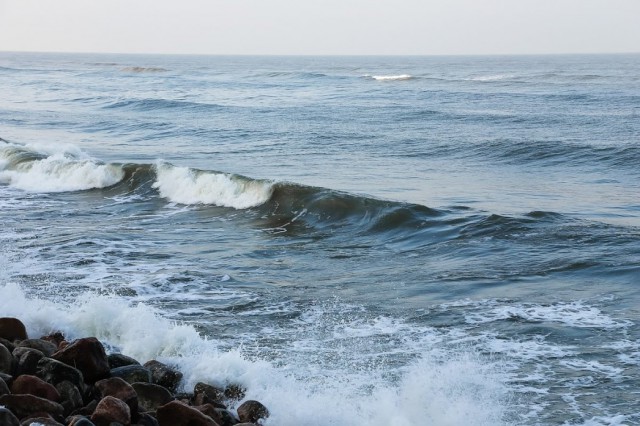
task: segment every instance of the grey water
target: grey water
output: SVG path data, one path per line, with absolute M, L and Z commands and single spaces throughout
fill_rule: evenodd
M 4 53 L 0 58 L 0 315 L 26 310 L 26 324 L 39 332 L 47 321 L 73 335 L 99 334 L 117 349 L 139 350 L 121 323 L 145 310 L 152 313 L 137 333 L 194 331 L 169 353 L 160 348 L 153 355 L 174 362 L 188 372 L 185 387 L 197 379 L 239 382 L 272 409 L 268 424 L 422 424 L 628 425 L 640 423 L 640 332 L 640 55 L 592 55 L 457 57 L 243 57 Z M 216 346 L 204 363 L 201 347 Z M 58 313 L 44 318 L 43 303 Z

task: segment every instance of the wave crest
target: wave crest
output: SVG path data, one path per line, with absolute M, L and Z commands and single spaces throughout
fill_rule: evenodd
M 413 76 L 412 76 L 408 74 L 402 74 L 398 75 L 379 75 L 369 76 L 373 79 L 377 81 L 400 81 L 413 79 Z

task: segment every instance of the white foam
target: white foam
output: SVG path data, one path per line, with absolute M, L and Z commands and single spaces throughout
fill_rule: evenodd
M 512 74 L 495 74 L 491 75 L 485 75 L 475 76 L 468 79 L 468 80 L 475 81 L 485 82 L 494 81 L 498 81 L 512 78 L 516 77 Z
M 369 76 L 373 79 L 377 81 L 397 81 L 408 80 L 413 78 L 414 77 L 408 74 L 401 74 L 399 75 L 385 75 Z
M 268 201 L 271 196 L 273 189 L 272 185 L 267 182 L 247 179 L 223 173 L 203 172 L 186 167 L 177 167 L 161 162 L 156 165 L 157 179 L 153 186 L 159 190 L 161 196 L 179 204 L 210 204 L 223 207 L 232 207 L 238 209 L 244 209 L 260 205 Z
M 240 350 L 221 351 L 217 341 L 201 337 L 193 327 L 172 322 L 164 318 L 154 308 L 141 304 L 131 305 L 123 298 L 94 295 L 60 303 L 26 296 L 22 289 L 14 284 L 0 284 L 0 316 L 15 316 L 23 320 L 31 337 L 59 330 L 69 338 L 94 336 L 121 352 L 143 361 L 154 358 L 177 366 L 184 373 L 183 386 L 187 390 L 199 381 L 222 385 L 233 382 L 247 387 L 247 398 L 261 400 L 269 409 L 272 415 L 264 424 L 288 426 L 303 424 L 314 426 L 333 424 L 347 424 L 355 426 L 420 425 L 428 424 L 449 425 L 504 425 L 508 391 L 498 365 L 465 350 L 448 351 L 426 350 L 423 355 L 401 370 L 397 382 L 386 378 L 386 368 L 357 370 L 341 365 L 308 370 L 306 363 L 288 362 L 286 356 L 277 362 L 280 367 L 263 360 L 248 360 Z

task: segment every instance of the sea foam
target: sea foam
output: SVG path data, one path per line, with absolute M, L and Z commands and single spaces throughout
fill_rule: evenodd
M 369 76 L 373 79 L 377 81 L 397 81 L 408 80 L 413 78 L 414 77 L 408 74 L 401 74 L 399 75 L 379 75 Z
M 244 209 L 260 205 L 268 201 L 272 194 L 273 189 L 271 184 L 265 181 L 254 180 L 234 175 L 222 173 L 200 171 L 186 167 L 177 167 L 160 161 L 156 166 L 157 179 L 153 186 L 159 191 L 161 196 L 179 204 L 209 204 L 224 207 L 231 207 L 237 209 Z

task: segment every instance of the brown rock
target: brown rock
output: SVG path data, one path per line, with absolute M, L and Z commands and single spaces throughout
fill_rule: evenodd
M 10 341 L 27 339 L 26 329 L 23 323 L 19 320 L 15 318 L 8 317 L 0 318 L 0 338 L 6 339 Z
M 224 396 L 224 391 L 216 387 L 202 382 L 198 382 L 194 388 L 194 405 L 212 404 L 220 408 L 226 408 L 222 403 Z
M 218 408 L 211 404 L 206 404 L 192 407 L 210 417 L 220 426 L 225 426 L 234 425 L 237 423 L 237 419 L 234 418 L 232 414 L 225 409 Z
M 55 418 L 60 418 L 63 414 L 63 407 L 58 403 L 31 395 L 4 395 L 0 397 L 0 405 L 4 406 L 10 410 L 20 419 L 39 413 L 46 413 L 51 415 Z
M 173 401 L 158 408 L 157 413 L 157 419 L 160 426 L 218 426 L 218 424 L 210 417 L 202 413 L 196 409 L 177 401 Z
M 151 371 L 152 378 L 152 382 L 162 386 L 173 392 L 174 392 L 183 376 L 182 373 L 156 360 L 151 360 L 144 364 L 144 366 Z
M 47 341 L 39 339 L 25 339 L 18 344 L 17 347 L 22 347 L 35 349 L 39 351 L 49 358 L 52 354 L 57 351 L 57 345 Z
M 0 425 L 7 426 L 20 426 L 18 418 L 9 410 L 7 408 L 1 407 L 0 408 Z
M 86 416 L 89 417 L 94 413 L 99 401 L 95 400 L 92 400 L 85 406 L 72 412 L 72 415 Z
M 64 335 L 60 332 L 56 332 L 46 336 L 42 336 L 41 339 L 52 343 L 57 347 L 55 348 L 59 348 L 61 342 L 65 341 Z
M 0 345 L 4 345 L 11 353 L 15 349 L 16 345 L 11 341 L 0 337 Z
M 35 376 L 29 375 L 21 375 L 15 379 L 11 387 L 11 392 L 14 394 L 28 394 L 43 398 L 56 402 L 61 402 L 61 396 L 55 387 L 52 385 Z
M 131 365 L 140 365 L 140 363 L 135 359 L 122 354 L 117 353 L 113 353 L 108 355 L 108 362 L 111 369 Z
M 138 397 L 138 401 L 139 407 L 142 412 L 156 411 L 157 408 L 170 402 L 174 399 L 170 392 L 165 388 L 159 385 L 148 383 L 138 382 L 140 383 L 133 383 L 132 386 Z
M 137 426 L 159 426 L 157 419 L 148 413 L 142 413 L 144 414 L 140 414 L 140 416 L 137 422 Z
M 109 366 L 106 354 L 103 345 L 94 337 L 77 339 L 67 346 L 53 354 L 51 358 L 57 360 L 74 367 L 81 371 L 84 377 L 85 383 L 91 383 L 109 376 Z
M 150 383 L 152 381 L 151 376 L 150 370 L 142 366 L 134 364 L 115 368 L 109 371 L 112 377 L 119 377 L 131 384 L 138 382 L 146 382 Z
M 75 416 L 71 416 L 66 419 L 68 426 L 95 426 L 94 423 L 84 416 L 77 415 Z
M 82 389 L 84 385 L 84 379 L 82 374 L 79 370 L 59 361 L 50 358 L 44 357 L 38 361 L 36 375 L 49 383 L 56 385 L 64 380 L 69 381 L 75 385 L 78 389 Z
M 13 355 L 17 362 L 17 374 L 28 374 L 33 375 L 37 372 L 37 368 L 38 362 L 45 356 L 42 352 L 36 349 L 24 347 L 18 347 L 13 351 Z
M 121 378 L 115 377 L 98 381 L 95 385 L 100 393 L 101 397 L 111 396 L 121 400 L 128 405 L 133 421 L 137 420 L 138 406 L 138 397 L 136 392 L 132 386 Z
M 119 399 L 111 396 L 106 396 L 100 401 L 91 417 L 91 421 L 97 426 L 108 426 L 112 423 L 119 423 L 126 426 L 131 425 L 131 413 L 128 405 Z
M 8 374 L 13 374 L 15 367 L 16 363 L 14 358 L 9 350 L 5 346 L 0 344 L 0 372 Z
M 59 393 L 61 397 L 62 402 L 61 403 L 64 409 L 64 414 L 67 415 L 79 408 L 83 406 L 83 401 L 82 396 L 78 388 L 72 383 L 68 381 L 62 381 L 56 385 L 56 389 Z
M 253 400 L 248 400 L 239 406 L 237 410 L 238 415 L 241 422 L 250 422 L 254 423 L 263 418 L 267 418 L 269 415 L 269 411 L 264 405 L 257 401 Z
M 235 384 L 230 384 L 225 388 L 224 393 L 225 397 L 232 400 L 240 400 L 244 398 L 246 393 L 246 389 L 239 385 Z

